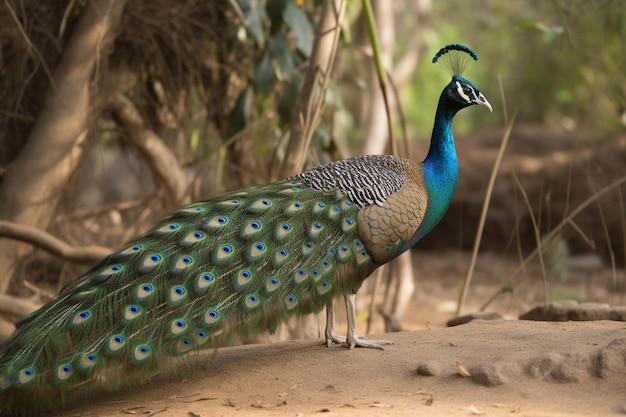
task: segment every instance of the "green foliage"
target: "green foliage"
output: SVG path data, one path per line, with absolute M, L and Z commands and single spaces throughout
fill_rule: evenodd
M 420 62 L 410 83 L 402 87 L 400 93 L 407 119 L 409 137 L 430 137 L 432 120 L 442 86 L 449 82 L 449 74 L 429 60 L 442 45 L 459 42 L 474 48 L 481 59 L 467 69 L 465 76 L 477 84 L 494 107 L 495 115 L 473 110 L 455 120 L 455 133 L 461 134 L 487 127 L 502 125 L 503 104 L 500 99 L 498 78 L 501 77 L 508 110 L 520 109 L 518 121 L 559 125 L 566 119 L 573 120 L 573 126 L 605 131 L 623 129 L 622 115 L 626 112 L 626 89 L 622 40 L 626 34 L 626 13 L 620 1 L 589 2 L 577 1 L 523 1 L 485 0 L 478 8 L 474 2 L 452 0 L 445 2 L 434 2 L 430 26 L 398 5 L 395 9 L 395 64 L 412 47 L 409 30 L 421 31 Z M 292 118 L 313 44 L 320 3 L 289 0 L 224 0 L 223 3 L 197 4 L 198 9 L 212 8 L 221 12 L 207 15 L 203 22 L 221 22 L 222 26 L 187 27 L 181 23 L 198 14 L 196 9 L 189 9 L 185 19 L 174 20 L 171 13 L 161 12 L 163 30 L 156 31 L 152 25 L 142 19 L 133 20 L 133 30 L 119 38 L 115 51 L 127 53 L 119 61 L 129 61 L 132 68 L 138 68 L 139 86 L 131 96 L 143 97 L 139 109 L 158 135 L 173 138 L 172 129 L 179 129 L 188 142 L 186 160 L 197 160 L 216 154 L 229 138 L 235 137 L 228 149 L 228 162 L 240 166 L 245 156 L 258 161 L 260 167 L 278 166 L 282 153 L 279 149 Z M 344 156 L 361 149 L 366 124 L 362 121 L 364 104 L 378 86 L 367 79 L 370 59 L 361 51 L 369 44 L 362 23 L 361 2 L 349 2 L 336 67 L 327 96 L 327 105 L 322 124 L 327 131 L 315 137 L 326 138 L 323 143 L 313 143 L 319 148 L 337 149 L 337 142 Z M 176 123 L 155 127 L 163 114 L 176 116 Z M 157 84 L 165 89 L 165 98 L 152 99 Z M 243 149 L 240 155 L 230 156 L 237 145 Z M 132 16 L 143 16 L 146 10 L 140 9 Z M 143 38 L 157 41 L 130 43 Z M 133 59 L 146 63 L 138 67 Z M 400 131 L 396 112 L 396 132 Z
M 289 109 L 293 109 L 300 92 L 302 84 L 302 75 L 306 68 L 305 64 L 312 51 L 314 32 L 313 17 L 314 9 L 309 11 L 297 6 L 293 1 L 281 0 L 271 0 L 267 1 L 257 0 L 232 0 L 231 4 L 236 4 L 242 15 L 244 32 L 239 31 L 239 38 L 244 43 L 253 40 L 260 50 L 249 79 L 249 86 L 242 91 L 228 118 L 228 133 L 230 137 L 248 126 L 253 116 L 250 99 L 250 95 L 277 96 L 272 105 L 277 105 L 281 124 L 289 124 L 292 115 Z M 264 113 L 265 100 L 256 100 L 263 105 L 257 109 L 260 114 Z
M 500 292 L 504 294 L 507 293 L 513 293 L 514 289 L 514 286 L 510 283 L 506 283 L 500 288 Z
M 470 66 L 464 75 L 477 84 L 494 106 L 497 117 L 478 111 L 455 120 L 455 132 L 462 134 L 482 128 L 502 125 L 505 108 L 499 97 L 504 94 L 508 113 L 518 107 L 520 122 L 610 131 L 623 128 L 622 115 L 626 110 L 626 97 L 622 52 L 622 40 L 626 31 L 626 12 L 619 1 L 592 2 L 576 1 L 560 1 L 549 3 L 537 0 L 514 2 L 499 0 L 483 1 L 479 9 L 473 2 L 455 1 L 433 3 L 432 16 L 433 35 L 424 36 L 424 46 L 420 51 L 421 59 L 411 83 L 400 91 L 408 123 L 409 137 L 430 137 L 432 121 L 441 89 L 449 80 L 449 75 L 438 66 L 431 63 L 430 58 L 442 45 L 461 42 L 475 49 L 479 56 L 479 62 Z M 245 36 L 239 35 L 240 42 L 253 41 L 259 48 L 249 78 L 253 94 L 267 97 L 250 107 L 236 105 L 228 134 L 233 134 L 256 120 L 267 120 L 275 126 L 286 127 L 291 122 L 292 110 L 299 95 L 307 59 L 311 51 L 314 32 L 315 8 L 299 7 L 295 1 L 237 0 L 245 17 Z M 359 113 L 363 101 L 377 85 L 364 84 L 364 57 L 345 56 L 352 46 L 344 43 L 344 56 L 340 56 L 343 72 L 334 91 L 343 107 L 334 117 L 348 142 L 358 148 L 363 135 Z M 361 18 L 360 3 L 355 2 L 347 9 L 351 27 L 343 41 L 352 40 Z M 429 32 L 414 16 L 402 15 L 397 7 L 396 18 L 399 27 Z M 407 33 L 397 32 L 396 37 L 396 63 L 409 46 Z M 257 107 L 260 102 L 273 108 Z M 499 78 L 504 88 L 500 92 Z
M 525 20 L 521 19 L 516 25 L 516 29 L 525 30 L 537 30 L 541 35 L 542 39 L 544 43 L 548 44 L 564 33 L 564 28 L 561 26 L 555 26 L 549 27 L 544 24 L 540 22 L 529 20 Z
M 584 296 L 578 293 L 569 291 L 556 290 L 551 293 L 549 297 L 550 301 L 569 300 L 574 300 L 580 302 L 587 301 Z
M 430 134 L 429 117 L 434 110 L 440 86 L 447 81 L 447 74 L 429 63 L 431 55 L 443 44 L 461 42 L 475 49 L 480 57 L 479 62 L 468 69 L 467 78 L 475 82 L 493 105 L 495 114 L 503 112 L 498 82 L 501 76 L 509 114 L 515 107 L 519 108 L 519 122 L 564 126 L 564 119 L 573 121 L 573 127 L 608 132 L 624 128 L 623 116 L 626 110 L 626 77 L 623 41 L 626 37 L 626 9 L 622 1 L 591 2 L 587 1 L 515 1 L 493 0 L 481 2 L 479 8 L 472 2 L 458 0 L 433 3 L 432 25 L 436 35 L 429 38 L 413 82 L 402 92 L 409 124 L 415 134 L 423 137 Z M 454 128 L 460 133 L 492 125 L 501 125 L 503 119 L 475 112 L 471 117 L 459 117 Z

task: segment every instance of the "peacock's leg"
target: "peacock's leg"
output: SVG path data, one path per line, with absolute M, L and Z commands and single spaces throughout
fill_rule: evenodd
M 326 306 L 326 328 L 325 332 L 326 346 L 330 347 L 333 343 L 342 344 L 346 343 L 346 338 L 342 336 L 338 336 L 335 331 L 335 323 L 334 316 L 333 299 L 327 301 Z
M 347 294 L 344 295 L 346 307 L 348 329 L 345 343 L 349 349 L 353 349 L 355 347 L 363 347 L 384 350 L 383 345 L 391 345 L 396 344 L 392 341 L 384 340 L 371 340 L 367 341 L 359 337 L 356 332 L 356 315 L 355 302 L 356 294 Z

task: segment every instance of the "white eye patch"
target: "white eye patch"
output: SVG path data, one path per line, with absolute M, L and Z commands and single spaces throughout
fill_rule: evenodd
M 463 88 L 461 85 L 457 80 L 456 82 L 458 94 L 469 103 L 473 101 L 472 100 L 463 90 Z M 472 92 L 474 96 L 474 99 L 478 99 L 477 98 L 472 88 Z

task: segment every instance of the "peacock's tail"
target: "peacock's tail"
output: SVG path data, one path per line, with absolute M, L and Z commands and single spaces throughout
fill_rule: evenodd
M 370 271 L 372 262 L 357 234 L 357 208 L 339 191 L 322 192 L 290 182 L 285 181 L 230 193 L 182 208 L 160 222 L 155 228 L 104 259 L 95 267 L 62 290 L 58 298 L 23 319 L 14 335 L 0 346 L 0 408 L 6 410 L 27 408 L 32 409 L 53 405 L 92 385 L 102 385 L 115 389 L 151 375 L 161 361 L 215 345 L 218 336 L 239 332 L 272 331 L 290 316 L 318 311 L 338 292 L 344 292 L 346 286 L 357 287 Z

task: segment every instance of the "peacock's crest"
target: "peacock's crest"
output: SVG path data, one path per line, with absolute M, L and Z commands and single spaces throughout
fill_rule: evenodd
M 478 55 L 471 49 L 465 45 L 457 44 L 450 44 L 440 49 L 435 55 L 432 60 L 432 63 L 440 62 L 449 73 L 451 77 L 455 75 L 461 76 L 469 64 L 473 61 L 478 61 Z

